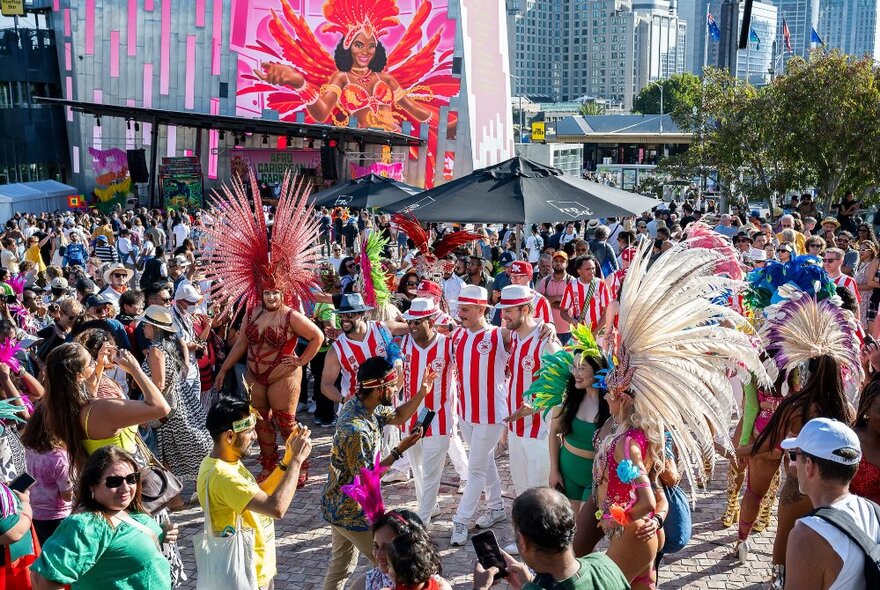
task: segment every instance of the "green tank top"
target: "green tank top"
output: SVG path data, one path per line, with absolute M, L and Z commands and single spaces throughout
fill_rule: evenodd
M 593 436 L 596 430 L 596 424 L 592 422 L 587 422 L 575 417 L 573 417 L 571 431 L 565 438 L 566 442 L 573 447 L 585 451 L 595 451 L 593 444 Z
M 137 426 L 129 426 L 120 429 L 116 434 L 111 437 L 103 439 L 90 439 L 86 438 L 82 442 L 83 447 L 88 455 L 90 455 L 103 446 L 112 445 L 116 446 L 130 453 L 134 453 L 136 449 Z M 88 434 L 88 422 L 91 411 L 95 404 L 93 403 L 89 408 L 85 417 L 84 424 L 84 430 Z

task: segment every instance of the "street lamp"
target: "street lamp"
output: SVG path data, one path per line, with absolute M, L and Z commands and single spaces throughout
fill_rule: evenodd
M 664 103 L 664 87 L 661 79 L 658 83 L 660 91 L 660 108 L 659 131 L 662 136 L 663 130 L 663 125 Z

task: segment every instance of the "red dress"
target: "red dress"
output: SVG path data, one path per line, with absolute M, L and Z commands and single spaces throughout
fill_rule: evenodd
M 857 495 L 871 500 L 876 503 L 880 503 L 880 467 L 872 464 L 862 459 L 855 475 L 849 486 L 850 492 Z

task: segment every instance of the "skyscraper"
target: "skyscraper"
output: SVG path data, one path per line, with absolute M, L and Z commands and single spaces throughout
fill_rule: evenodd
M 796 55 L 804 57 L 808 56 L 811 48 L 811 31 L 814 27 L 818 32 L 819 12 L 820 0 L 773 0 L 772 3 L 778 8 L 775 40 L 776 38 L 778 47 L 777 55 L 781 54 L 777 67 L 780 72 L 784 71 L 784 66 L 790 58 Z M 792 53 L 782 52 L 783 38 L 783 18 L 788 25 L 791 35 Z
M 819 7 L 819 13 L 817 30 L 827 49 L 839 49 L 845 53 L 860 56 L 868 54 L 876 60 L 880 58 L 880 0 L 823 0 Z
M 768 83 L 771 76 L 770 70 L 774 65 L 774 59 L 781 50 L 778 46 L 774 55 L 774 41 L 777 37 L 777 29 L 781 47 L 781 25 L 777 26 L 778 8 L 768 3 L 758 2 L 753 3 L 748 45 L 746 49 L 737 50 L 728 54 L 728 49 L 737 45 L 739 37 L 744 9 L 744 2 L 734 3 L 723 0 L 712 0 L 709 4 L 709 10 L 721 30 L 721 37 L 719 41 L 709 39 L 706 53 L 707 65 L 717 67 L 728 68 L 733 76 L 756 85 Z M 734 23 L 728 22 L 733 17 Z M 704 43 L 706 33 L 704 29 Z

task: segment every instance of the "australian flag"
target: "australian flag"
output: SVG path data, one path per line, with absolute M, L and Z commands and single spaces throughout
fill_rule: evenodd
M 713 16 L 709 12 L 707 19 L 707 23 L 708 31 L 709 35 L 714 42 L 719 42 L 721 35 L 720 30 Z

